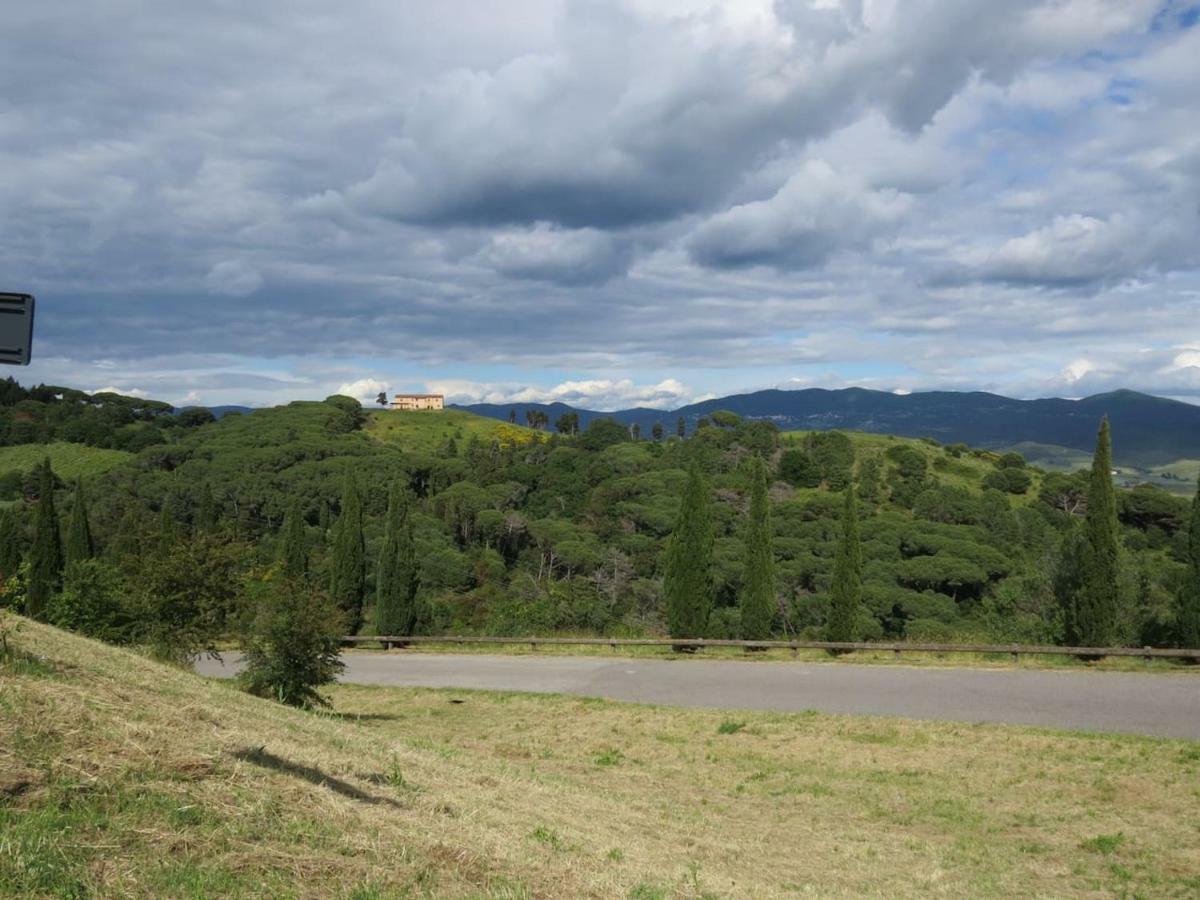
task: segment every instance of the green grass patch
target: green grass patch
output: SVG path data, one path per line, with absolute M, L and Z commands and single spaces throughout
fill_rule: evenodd
M 61 478 L 68 481 L 78 478 L 86 478 L 104 473 L 133 458 L 133 454 L 124 451 L 105 449 L 78 444 L 58 442 L 47 444 L 28 444 L 4 447 L 0 447 L 0 475 L 12 471 L 29 472 L 48 457 L 56 474 Z

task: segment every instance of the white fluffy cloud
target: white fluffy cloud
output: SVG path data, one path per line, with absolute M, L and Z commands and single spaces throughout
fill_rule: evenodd
M 515 403 L 551 403 L 558 402 L 589 409 L 607 411 L 638 406 L 667 409 L 684 405 L 697 399 L 691 390 L 675 379 L 667 379 L 655 384 L 638 384 L 630 379 L 611 380 L 600 379 L 584 381 L 566 381 L 550 387 L 542 387 L 525 384 L 506 384 L 482 383 L 457 380 L 432 381 L 427 384 L 428 389 L 446 394 L 448 401 L 461 404 L 484 403 L 496 404 Z
M 866 383 L 883 388 L 976 387 L 1018 393 L 1084 389 L 1109 382 L 1200 397 L 1190 366 L 1169 366 L 1200 313 L 1200 135 L 1193 87 L 1200 79 L 1200 30 L 1187 4 L 1149 0 L 628 0 L 401 3 L 361 0 L 329 11 L 315 0 L 242 10 L 233 29 L 226 10 L 203 4 L 66 0 L 66 5 L 9 4 L 0 9 L 0 266 L 8 289 L 29 289 L 41 299 L 34 378 L 56 383 L 130 384 L 171 401 L 196 390 L 210 402 L 280 402 L 363 382 L 469 381 L 473 395 L 572 397 L 589 405 L 672 404 L 682 395 L 777 383 Z M 1076 359 L 1122 361 L 1067 383 L 1062 370 Z
M 371 378 L 364 378 L 356 381 L 342 384 L 337 388 L 336 393 L 353 398 L 365 403 L 374 403 L 379 393 L 390 393 L 390 382 Z

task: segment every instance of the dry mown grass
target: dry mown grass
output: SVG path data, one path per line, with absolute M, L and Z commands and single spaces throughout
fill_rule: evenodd
M 1022 729 L 843 717 L 662 709 L 564 697 L 355 687 L 334 690 L 336 715 L 306 715 L 238 694 L 233 689 L 41 626 L 26 625 L 17 644 L 47 658 L 0 674 L 0 893 L 144 896 L 715 896 L 1011 896 L 1196 895 L 1200 885 L 1200 743 L 1069 734 Z

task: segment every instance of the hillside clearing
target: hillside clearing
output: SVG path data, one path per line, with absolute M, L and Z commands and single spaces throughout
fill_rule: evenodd
M 336 714 L 307 715 L 242 695 L 231 688 L 33 623 L 24 623 L 16 645 L 34 658 L 2 673 L 0 692 L 0 893 L 28 896 L 494 896 L 842 896 L 1181 895 L 1200 890 L 1200 746 L 1196 743 L 847 717 L 664 709 L 553 696 L 345 687 L 333 691 Z
M 544 439 L 545 433 L 460 410 L 447 409 L 418 411 L 369 410 L 365 432 L 376 440 L 400 447 L 408 452 L 433 453 L 442 450 L 450 440 L 454 439 L 460 451 L 464 450 L 473 438 L 489 443 L 495 440 L 506 446 L 525 444 Z
M 133 458 L 133 454 L 125 451 L 105 449 L 73 443 L 57 442 L 48 444 L 28 444 L 0 447 L 0 475 L 11 471 L 28 472 L 48 457 L 56 474 L 65 480 L 102 474 Z

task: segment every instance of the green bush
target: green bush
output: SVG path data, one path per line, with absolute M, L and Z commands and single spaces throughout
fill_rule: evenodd
M 329 705 L 318 689 L 333 682 L 344 667 L 340 657 L 340 640 L 346 627 L 343 613 L 327 594 L 306 581 L 277 577 L 252 583 L 249 591 L 242 638 L 245 666 L 240 678 L 245 690 L 257 696 L 271 698 L 288 705 L 306 708 Z

